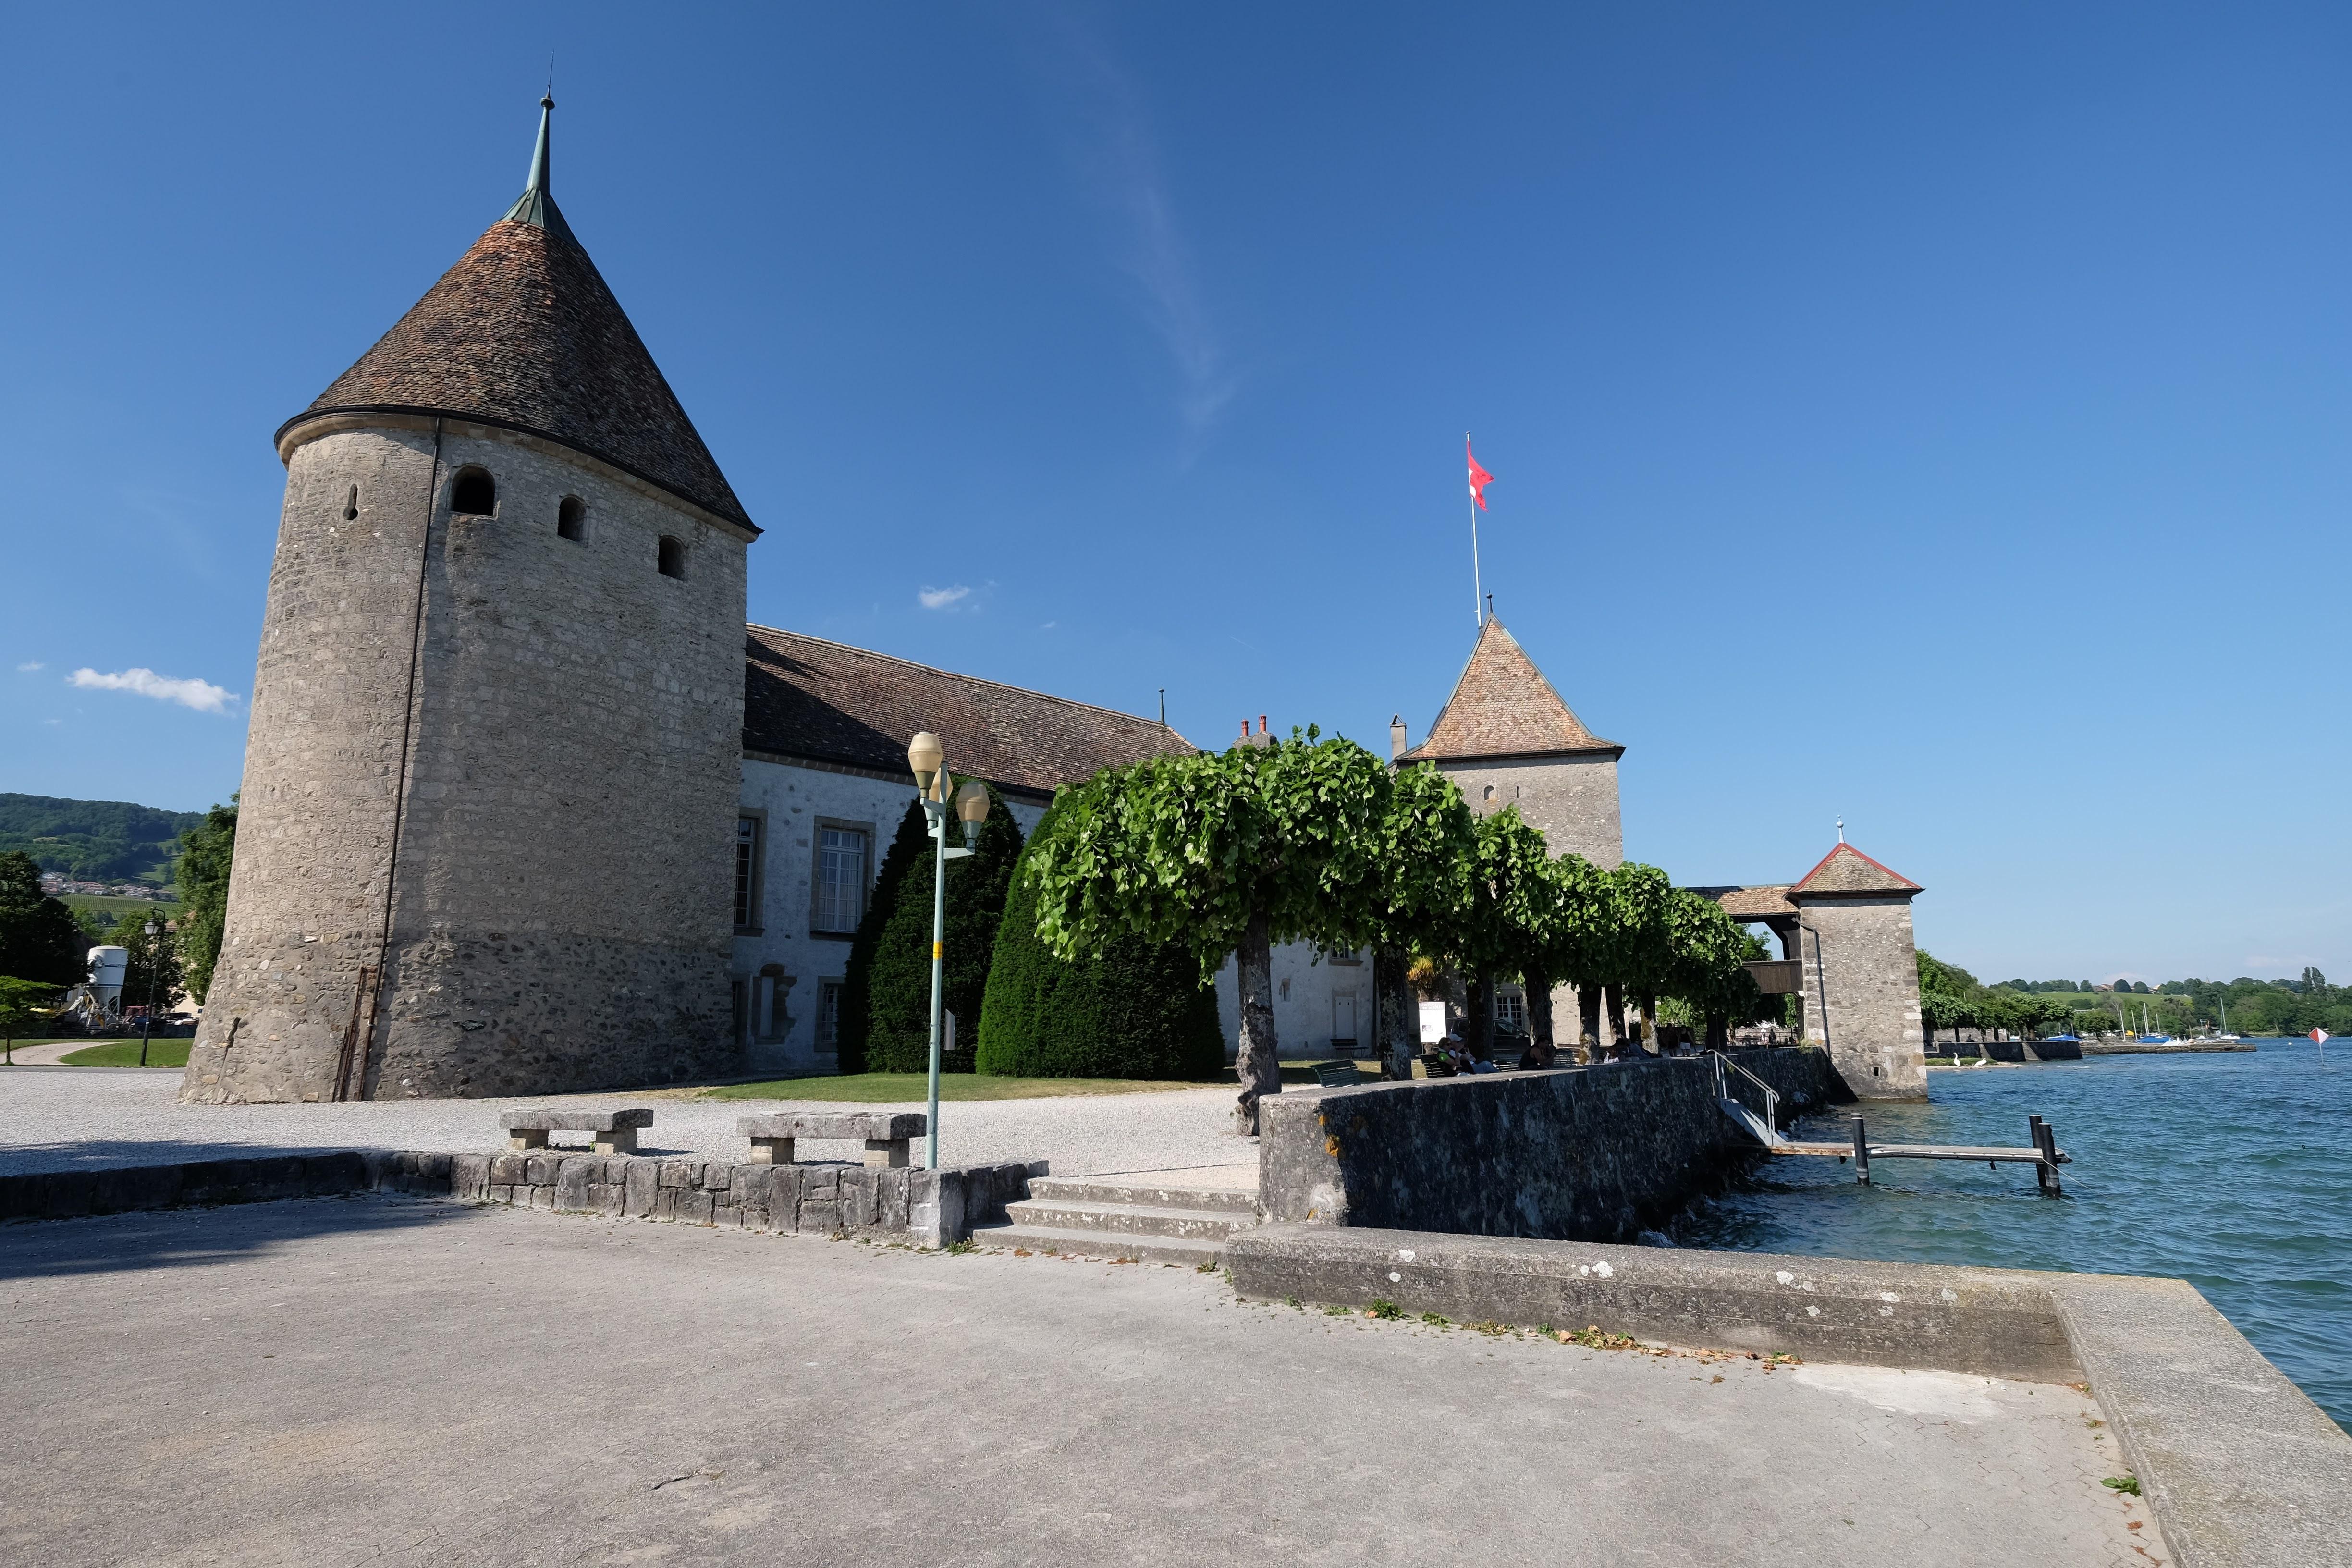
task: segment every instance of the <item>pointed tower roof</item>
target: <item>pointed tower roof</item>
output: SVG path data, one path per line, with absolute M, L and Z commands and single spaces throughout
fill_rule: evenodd
M 1842 840 L 1806 875 L 1787 890 L 1792 900 L 1812 895 L 1892 893 L 1915 894 L 1922 890 L 1921 886 L 1903 877 Z
M 609 464 L 752 533 L 758 532 L 630 321 L 560 212 L 549 188 L 551 98 L 545 100 L 526 188 L 516 203 L 372 349 L 278 433 L 281 450 L 290 430 L 320 416 L 352 412 L 446 415 L 538 436 Z
M 1403 753 L 1401 762 L 1444 761 L 1507 756 L 1540 756 L 1590 753 L 1623 754 L 1624 746 L 1593 736 L 1496 617 L 1490 616 L 1481 629 L 1469 659 L 1452 693 L 1423 742 Z

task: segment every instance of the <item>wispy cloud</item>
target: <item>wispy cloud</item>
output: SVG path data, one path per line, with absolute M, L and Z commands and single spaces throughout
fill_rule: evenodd
M 918 598 L 925 609 L 939 610 L 950 608 L 969 596 L 972 591 L 969 586 L 960 584 L 945 588 L 923 587 L 919 592 Z
M 20 672 L 36 672 L 43 669 L 47 667 L 43 661 L 26 661 L 18 664 L 16 668 Z
M 201 711 L 224 712 L 239 700 L 236 694 L 199 679 L 167 678 L 142 666 L 118 672 L 103 673 L 89 668 L 77 668 L 67 681 L 79 689 L 121 690 L 172 702 Z
M 1142 316 L 1171 357 L 1179 380 L 1178 411 L 1191 437 L 1204 436 L 1239 390 L 1242 377 L 1232 366 L 1201 289 L 1140 92 L 1105 40 L 1074 13 L 1066 13 L 1058 37 L 1069 68 L 1055 74 L 1079 95 L 1085 139 L 1075 155 L 1096 196 L 1116 221 L 1115 260 L 1135 284 Z

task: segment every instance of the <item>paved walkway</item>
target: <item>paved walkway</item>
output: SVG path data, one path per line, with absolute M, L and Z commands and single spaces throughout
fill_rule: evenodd
M 415 1201 L 359 1198 L 125 1215 L 13 1227 L 0 1260 L 11 1332 L 0 1338 L 12 1446 L 43 1462 L 18 1467 L 0 1504 L 0 1557 L 57 1568 L 83 1564 L 1130 1563 L 1742 1564 L 1744 1568 L 2034 1568 L 2148 1563 L 2145 1507 L 2097 1485 L 2121 1468 L 2084 1397 L 2064 1388 L 1880 1369 L 1718 1365 L 1237 1302 L 1213 1274 L 983 1253 L 964 1256 Z
M 0 1173 L 221 1158 L 241 1151 L 363 1148 L 482 1152 L 505 1146 L 497 1118 L 501 1110 L 551 1103 L 551 1098 L 281 1105 L 183 1106 L 176 1102 L 179 1071 L 39 1068 L 0 1071 Z M 1048 1160 L 1056 1175 L 1181 1171 L 1256 1163 L 1256 1144 L 1230 1131 L 1234 1089 L 1209 1089 L 945 1104 L 941 1110 L 941 1159 L 948 1163 Z M 735 1128 L 738 1118 L 822 1102 L 693 1100 L 659 1092 L 561 1097 L 568 1106 L 653 1106 L 656 1121 L 640 1141 L 640 1151 L 744 1157 L 749 1148 Z M 809 1141 L 802 1158 L 856 1158 L 861 1148 Z M 854 1110 L 923 1109 L 919 1102 L 895 1107 L 856 1106 Z

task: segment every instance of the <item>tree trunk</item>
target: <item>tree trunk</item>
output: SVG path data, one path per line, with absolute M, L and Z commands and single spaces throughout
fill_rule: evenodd
M 1706 1048 L 1720 1051 L 1729 1047 L 1727 1017 L 1720 1013 L 1709 1016 L 1706 1022 Z
M 1464 1042 L 1475 1060 L 1490 1060 L 1492 1055 L 1494 992 L 1493 978 L 1490 973 L 1480 971 L 1468 976 Z
M 1525 991 L 1530 1044 L 1548 1051 L 1556 1046 L 1550 980 L 1543 974 L 1531 970 L 1522 974 L 1522 984 Z
M 1601 989 L 1598 984 L 1588 982 L 1580 984 L 1576 989 L 1579 1017 L 1579 1046 L 1597 1053 L 1601 1046 Z
M 1266 915 L 1260 913 L 1252 916 L 1237 952 L 1238 988 L 1240 998 L 1240 1031 L 1235 1068 L 1240 1089 L 1235 1110 L 1236 1131 L 1253 1137 L 1259 1131 L 1257 1102 L 1262 1094 L 1280 1093 L 1281 1084 L 1273 998 L 1270 922 Z
M 1624 1011 L 1624 1000 L 1621 988 L 1613 985 L 1606 988 L 1603 1010 L 1603 1022 L 1606 1026 L 1604 1044 L 1612 1047 L 1626 1039 L 1626 1027 Z
M 1374 951 L 1374 975 L 1377 1047 L 1386 1076 L 1397 1079 L 1410 1079 L 1412 1060 L 1419 1048 L 1417 1010 L 1408 977 L 1408 959 L 1402 951 L 1384 948 Z
M 1663 1041 L 1656 1024 L 1656 998 L 1654 994 L 1645 994 L 1637 998 L 1641 1012 L 1643 1042 L 1644 1048 L 1663 1054 Z

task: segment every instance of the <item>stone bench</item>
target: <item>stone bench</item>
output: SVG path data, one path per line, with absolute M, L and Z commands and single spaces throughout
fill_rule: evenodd
M 863 1142 L 865 1165 L 870 1168 L 902 1168 L 909 1165 L 909 1140 L 928 1133 L 928 1117 L 920 1112 L 876 1112 L 868 1113 L 799 1113 L 741 1118 L 738 1122 L 738 1131 L 751 1140 L 752 1163 L 793 1164 L 796 1139 Z
M 593 1135 L 593 1152 L 598 1154 L 628 1154 L 635 1152 L 637 1131 L 653 1125 L 654 1112 L 649 1109 L 639 1108 L 604 1111 L 537 1109 L 506 1112 L 499 1116 L 499 1126 L 509 1133 L 509 1149 L 519 1151 L 548 1147 L 551 1131 L 586 1131 Z

